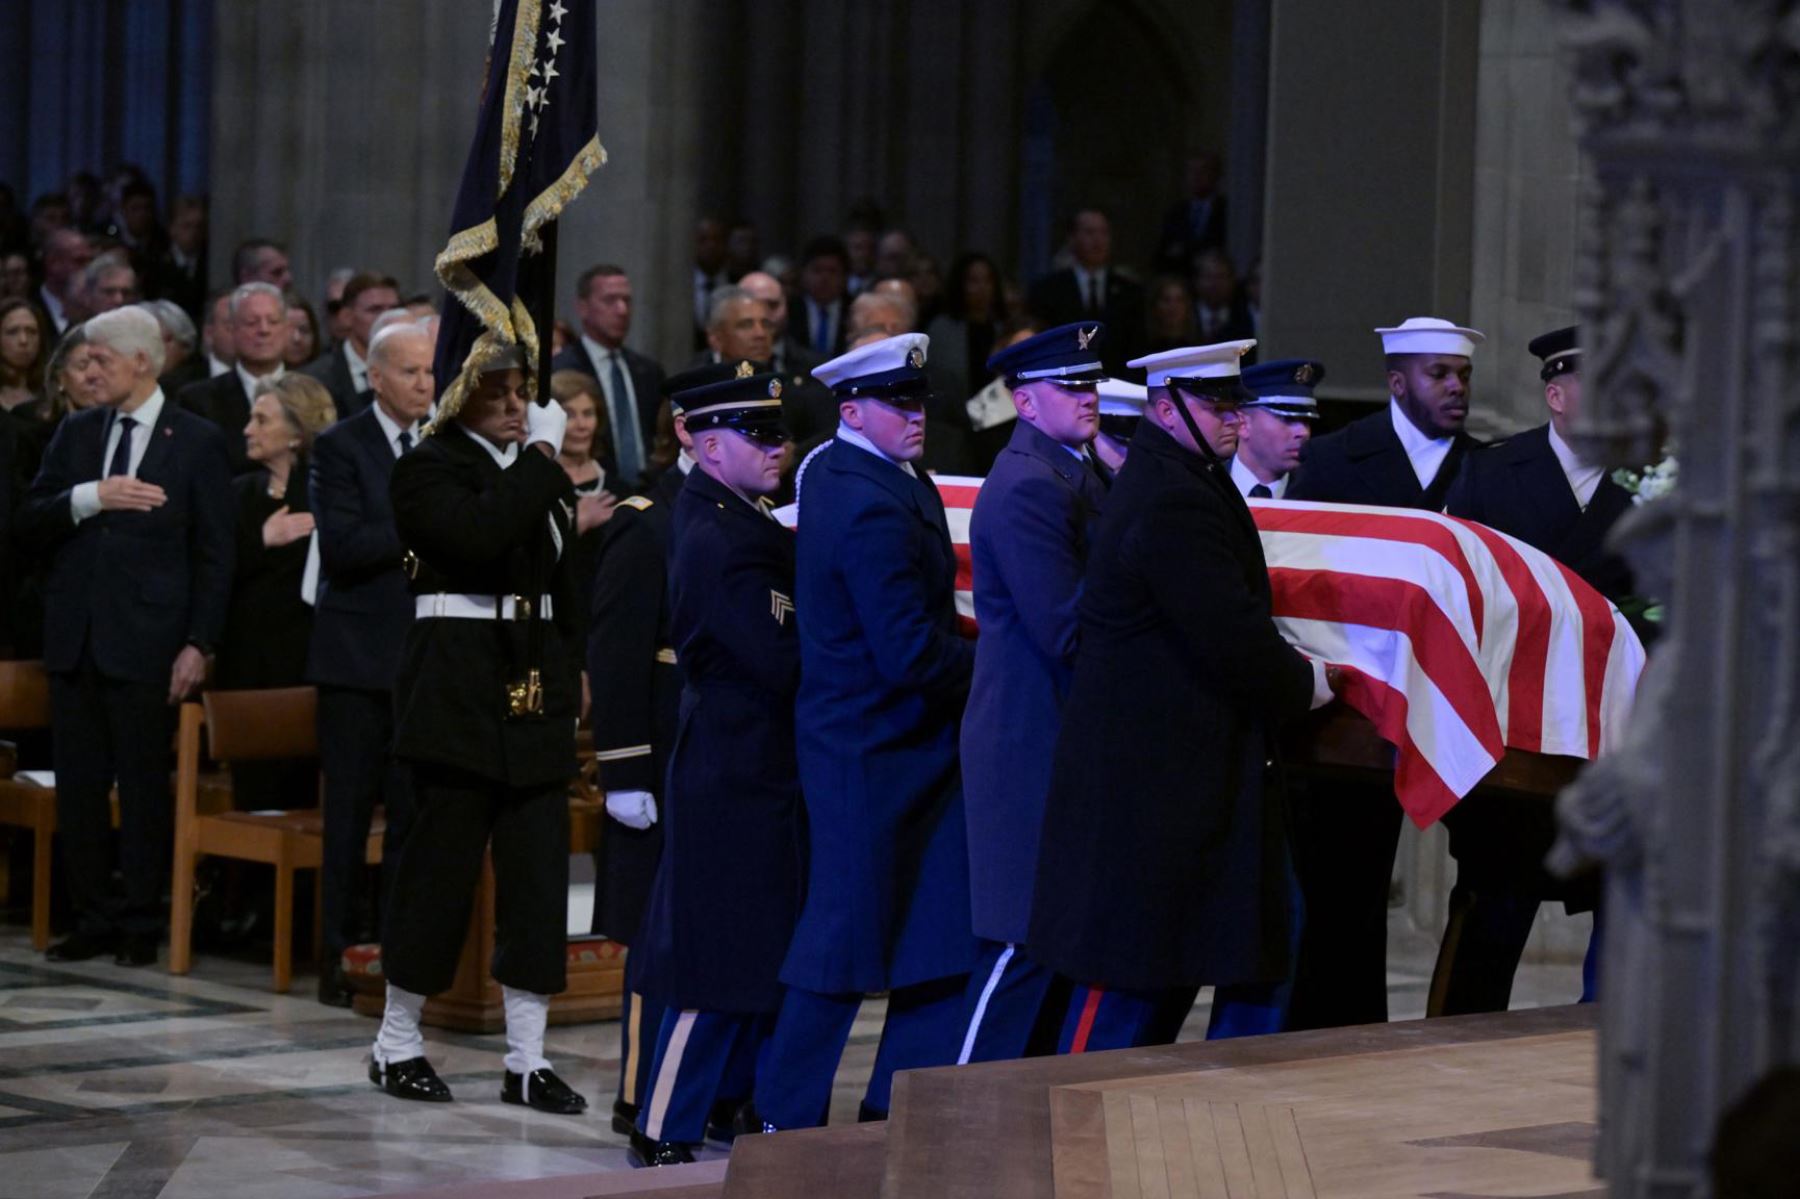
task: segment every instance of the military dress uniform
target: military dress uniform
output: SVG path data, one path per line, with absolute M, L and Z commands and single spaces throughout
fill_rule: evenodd
M 1323 364 L 1315 360 L 1290 358 L 1261 363 L 1244 368 L 1241 380 L 1247 394 L 1242 406 L 1245 412 L 1256 410 L 1273 414 L 1286 422 L 1303 421 L 1315 424 L 1320 414 L 1314 390 L 1325 374 Z M 1250 471 L 1241 452 L 1232 458 L 1229 469 L 1232 482 L 1246 499 L 1287 499 L 1292 476 L 1286 474 L 1265 483 Z
M 956 563 L 942 500 L 926 474 L 887 457 L 847 424 L 807 464 L 801 489 L 796 589 L 802 669 L 796 712 L 799 765 L 809 824 L 809 871 L 805 903 L 780 978 L 789 987 L 756 1088 L 755 1105 L 767 1126 L 802 1127 L 820 1124 L 829 1103 L 832 1080 L 863 994 L 889 991 L 887 1021 L 864 1106 L 885 1114 L 894 1070 L 953 1062 L 961 1033 L 962 989 L 977 949 L 969 924 L 968 862 L 957 737 L 973 661 L 973 647 L 957 632 L 954 600 Z M 923 335 L 909 334 L 870 343 L 814 370 L 843 399 L 918 407 L 925 386 Z
M 801 669 L 794 605 L 795 537 L 756 502 L 697 466 L 675 504 L 675 545 L 669 575 L 673 634 L 685 679 L 662 814 L 664 852 L 633 954 L 633 983 L 665 1011 L 633 1152 L 642 1165 L 688 1160 L 683 1148 L 704 1138 L 709 1112 L 719 1100 L 745 1099 L 783 991 L 778 976 L 798 913 L 804 879 L 805 834 L 794 733 L 794 700 Z M 785 442 L 778 375 L 748 371 L 717 383 L 709 367 L 669 381 L 691 435 L 722 427 L 765 446 Z
M 674 501 L 693 462 L 685 455 L 660 475 L 647 495 L 624 498 L 601 529 L 592 584 L 586 656 L 591 702 L 590 721 L 600 785 L 605 791 L 662 795 L 677 716 L 682 681 L 669 626 L 667 571 Z M 609 814 L 595 853 L 596 883 L 592 931 L 628 947 L 635 943 L 662 851 L 663 825 L 643 811 L 632 827 Z M 628 954 L 626 992 L 620 1023 L 620 1083 L 614 1106 L 614 1130 L 629 1136 L 648 1086 L 651 1054 L 663 1009 L 631 985 L 632 960 Z
M 1079 641 L 1077 611 L 1083 568 L 1107 486 L 1084 449 L 1059 442 L 1021 417 L 978 494 L 969 526 L 976 619 L 980 629 L 969 701 L 962 725 L 961 750 L 969 847 L 973 929 L 984 945 L 970 977 L 965 1028 L 958 1063 L 1022 1057 L 1055 976 L 1025 952 L 1052 754 Z M 1103 327 L 1090 322 L 1048 330 L 992 356 L 987 363 L 1014 389 L 1043 384 L 1094 391 L 1105 373 L 1098 356 Z
M 573 543 L 573 484 L 554 460 L 531 446 L 496 447 L 454 422 L 440 422 L 436 432 L 395 464 L 391 489 L 396 525 L 410 556 L 415 619 L 407 634 L 396 686 L 395 754 L 412 767 L 416 810 L 397 864 L 382 948 L 389 1003 L 371 1065 L 371 1081 L 402 1098 L 450 1098 L 424 1061 L 416 1021 L 424 997 L 445 990 L 453 981 L 486 851 L 490 848 L 497 898 L 493 973 L 505 993 L 508 1037 L 504 1099 L 572 1114 L 586 1105 L 552 1073 L 540 1050 L 549 996 L 565 989 L 569 790 L 580 689 L 568 643 L 577 629 L 565 549 Z
M 1322 668 L 1288 645 L 1273 624 L 1266 562 L 1251 514 L 1209 447 L 1196 454 L 1151 420 L 1132 439 L 1130 461 L 1109 492 L 1091 549 L 1079 604 L 1081 636 L 1048 791 L 1028 947 L 1033 958 L 1075 981 L 1059 1049 L 1082 1052 L 1173 1041 L 1200 985 L 1219 987 L 1215 1008 L 1248 1001 L 1262 1007 L 1287 973 L 1292 912 L 1284 812 L 1268 778 L 1274 725 L 1330 698 Z M 1235 402 L 1241 342 L 1171 351 L 1141 360 L 1151 388 Z
M 1386 961 L 1388 897 L 1403 816 L 1389 784 L 1353 783 L 1297 789 L 1294 796 L 1295 852 L 1307 914 L 1296 971 L 1290 1026 L 1297 1029 L 1384 1022 L 1387 1018 Z M 1413 508 L 1438 512 L 1466 459 L 1481 443 L 1463 433 L 1432 440 L 1414 426 L 1395 400 L 1388 407 L 1309 442 L 1285 496 L 1289 499 Z M 1377 330 L 1386 353 L 1438 353 L 1471 356 L 1484 335 L 1436 318 L 1410 318 L 1400 326 Z
M 1515 973 L 1542 901 L 1561 901 L 1570 913 L 1595 909 L 1600 897 L 1596 873 L 1571 880 L 1554 879 L 1542 866 L 1557 833 L 1553 798 L 1499 797 L 1478 792 L 1462 800 L 1444 819 L 1458 871 L 1449 902 L 1449 918 L 1429 998 L 1428 1014 L 1450 1015 L 1507 1010 Z M 1522 540 L 1563 563 L 1615 603 L 1633 592 L 1630 568 L 1605 546 L 1606 535 L 1631 506 L 1631 496 L 1598 466 L 1585 463 L 1548 422 L 1471 455 L 1447 497 L 1446 513 L 1476 521 Z M 1576 327 L 1546 333 L 1528 343 L 1545 384 L 1578 373 L 1580 356 Z M 1592 999 L 1596 940 L 1590 941 L 1583 999 Z

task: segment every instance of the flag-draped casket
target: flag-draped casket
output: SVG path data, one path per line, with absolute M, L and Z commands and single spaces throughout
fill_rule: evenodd
M 1395 794 L 1415 823 L 1428 826 L 1477 785 L 1510 749 L 1591 760 L 1620 737 L 1645 656 L 1641 643 L 1617 609 L 1569 570 L 1529 545 L 1472 522 L 1410 509 L 1251 500 L 1271 578 L 1274 616 L 1281 631 L 1300 651 L 1346 668 L 1342 699 L 1367 718 L 1395 749 Z M 967 528 L 981 479 L 938 477 L 959 559 L 958 600 L 963 616 L 973 617 Z

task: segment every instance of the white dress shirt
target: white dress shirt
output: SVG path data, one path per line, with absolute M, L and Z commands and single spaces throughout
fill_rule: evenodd
M 1429 437 L 1417 428 L 1401 408 L 1397 400 L 1390 399 L 1390 414 L 1394 427 L 1421 487 L 1428 488 L 1436 477 L 1450 451 L 1454 436 L 1434 439 Z
M 1549 443 L 1580 507 L 1584 510 L 1588 507 L 1604 475 L 1603 467 L 1589 465 L 1582 461 L 1577 453 L 1560 436 L 1553 424 L 1548 427 Z
M 208 360 L 208 378 L 215 378 L 229 372 L 234 368 L 209 353 L 207 356 Z
M 1271 483 L 1262 483 L 1242 461 L 1240 457 L 1234 456 L 1231 461 L 1230 476 L 1240 493 L 1248 498 L 1251 489 L 1260 484 L 1269 488 L 1273 499 L 1283 499 L 1290 477 L 1284 474 Z
M 641 431 L 638 427 L 635 387 L 628 364 L 624 358 L 622 348 L 618 350 L 609 349 L 584 333 L 581 337 L 581 343 L 603 391 L 610 428 L 616 438 L 626 431 L 638 435 L 641 443 Z M 624 397 L 613 395 L 613 381 L 610 360 L 616 354 L 618 358 L 619 373 L 623 381 Z
M 367 361 L 356 352 L 352 344 L 347 339 L 343 345 L 345 357 L 355 392 L 359 394 L 369 389 Z
M 402 431 L 410 433 L 411 447 L 417 447 L 421 437 L 420 423 L 416 422 L 403 430 L 401 425 L 390 416 L 378 402 L 371 405 L 378 423 L 382 429 L 385 437 L 396 458 L 400 457 L 408 447 L 402 447 L 398 439 Z
M 233 368 L 244 391 L 247 403 L 254 405 L 257 386 L 263 380 L 277 381 L 285 374 L 285 366 L 278 363 L 272 371 L 260 377 L 248 373 L 240 361 Z
M 1080 305 L 1084 311 L 1089 311 L 1090 281 L 1097 290 L 1098 307 L 1103 309 L 1105 304 L 1108 269 L 1103 267 L 1091 272 L 1076 262 L 1072 267 L 1078 290 Z
M 841 421 L 836 433 L 837 438 L 898 467 L 910 476 L 917 478 L 917 473 L 911 462 L 897 460 L 884 453 L 862 434 Z
M 838 341 L 839 329 L 845 305 L 841 299 L 829 305 L 821 305 L 810 297 L 804 297 L 802 306 L 805 322 L 802 341 L 810 348 L 830 356 Z M 822 312 L 825 320 L 825 340 L 823 346 L 815 335 L 818 328 L 818 320 Z
M 164 404 L 164 395 L 159 386 L 134 412 L 116 411 L 109 423 L 109 429 L 104 443 L 101 464 L 102 478 L 106 477 L 124 429 L 120 417 L 129 416 L 134 422 L 127 474 L 136 477 Z M 70 511 L 72 520 L 77 524 L 101 511 L 98 480 L 78 484 L 70 490 Z
M 62 301 L 45 286 L 40 286 L 39 301 L 45 309 L 50 318 L 54 331 L 60 334 L 67 329 L 69 322 Z

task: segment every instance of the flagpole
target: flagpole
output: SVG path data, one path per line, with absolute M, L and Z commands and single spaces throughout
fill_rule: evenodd
M 560 221 L 550 221 L 539 230 L 542 248 L 537 256 L 543 280 L 536 296 L 532 316 L 538 332 L 539 348 L 537 367 L 537 394 L 540 405 L 552 402 L 550 383 L 553 357 L 558 237 Z

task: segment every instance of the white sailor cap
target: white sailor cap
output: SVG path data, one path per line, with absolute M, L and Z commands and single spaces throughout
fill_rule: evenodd
M 1485 335 L 1475 329 L 1458 326 L 1449 321 L 1433 317 L 1410 317 L 1396 327 L 1374 329 L 1382 338 L 1384 354 L 1441 354 L 1472 357 L 1475 347 L 1485 341 Z
M 1146 386 L 1111 377 L 1100 380 L 1097 386 L 1099 401 L 1099 415 L 1104 416 L 1118 416 L 1141 417 L 1147 404 L 1147 390 Z
M 811 374 L 842 397 L 906 395 L 928 390 L 924 370 L 929 339 L 921 333 L 907 333 L 875 341 L 851 350 L 814 368 Z
M 1138 358 L 1129 362 L 1127 366 L 1145 369 L 1147 387 L 1168 386 L 1170 380 L 1236 380 L 1240 375 L 1240 359 L 1257 344 L 1254 339 L 1243 339 L 1201 346 L 1184 347 Z

